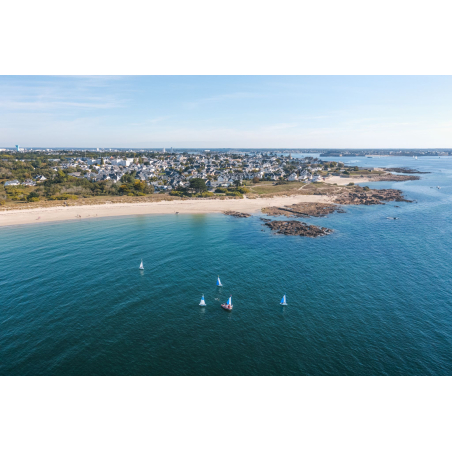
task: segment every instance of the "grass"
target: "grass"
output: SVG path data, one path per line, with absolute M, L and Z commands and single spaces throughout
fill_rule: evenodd
M 127 203 L 132 203 L 155 202 L 166 200 L 170 200 L 181 199 L 181 198 L 176 197 L 165 194 L 153 194 L 149 195 L 136 197 L 137 196 L 95 196 L 87 198 L 79 198 L 75 200 L 69 200 L 65 201 L 59 200 L 45 200 L 41 199 L 39 202 L 13 201 L 8 200 L 5 204 L 0 206 L 0 210 L 17 209 L 27 209 L 48 207 L 69 206 L 98 205 L 102 204 Z
M 297 191 L 306 184 L 299 182 L 290 182 L 287 184 L 280 185 L 276 185 L 272 182 L 262 182 L 260 183 L 249 187 L 251 192 L 260 195 L 276 194 L 288 192 L 293 192 Z

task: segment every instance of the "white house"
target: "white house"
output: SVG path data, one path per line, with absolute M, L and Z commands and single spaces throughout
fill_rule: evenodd
M 4 186 L 15 186 L 20 185 L 20 182 L 17 180 L 14 180 L 10 181 L 6 181 L 4 184 Z
M 298 179 L 298 177 L 296 173 L 292 173 L 288 178 L 288 181 L 297 181 Z

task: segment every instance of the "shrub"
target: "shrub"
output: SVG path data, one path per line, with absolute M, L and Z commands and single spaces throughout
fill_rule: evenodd
M 217 193 L 225 193 L 229 190 L 228 189 L 223 187 L 219 187 L 214 191 Z
M 255 176 L 252 180 L 252 182 L 256 184 L 257 183 L 260 181 L 259 177 Z
M 232 196 L 236 197 L 243 198 L 243 197 L 242 193 L 241 193 L 237 191 L 228 191 L 227 194 L 228 196 Z
M 350 186 L 354 186 L 354 184 L 355 183 L 351 182 L 347 185 Z
M 53 200 L 72 200 L 77 199 L 79 198 L 75 195 L 65 194 L 58 194 L 60 195 L 51 196 L 50 199 Z
M 367 186 L 365 186 L 364 185 L 363 190 L 368 191 L 371 189 Z
M 39 201 L 39 194 L 36 192 L 31 192 L 27 197 L 27 201 L 30 202 L 35 202 Z

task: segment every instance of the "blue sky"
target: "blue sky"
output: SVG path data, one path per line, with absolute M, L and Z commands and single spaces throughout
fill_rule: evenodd
M 452 147 L 452 77 L 446 76 L 162 76 L 50 76 L 0 76 L 0 147 L 10 147 L 16 144 L 29 147 L 203 147 L 354 148 Z

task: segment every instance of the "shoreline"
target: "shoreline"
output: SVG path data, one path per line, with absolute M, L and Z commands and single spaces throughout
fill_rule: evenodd
M 165 201 L 141 203 L 122 203 L 90 205 L 47 207 L 42 207 L 34 209 L 26 209 L 6 210 L 0 212 L 0 227 L 28 224 L 34 224 L 74 220 L 137 215 L 168 214 L 196 214 L 221 213 L 228 210 L 232 210 L 243 213 L 257 213 L 264 207 L 274 206 L 279 207 L 291 203 L 303 202 L 314 203 L 320 202 L 327 203 L 332 203 L 331 197 L 323 195 L 295 195 L 291 196 L 282 196 L 220 200 L 216 199 L 198 199 Z

